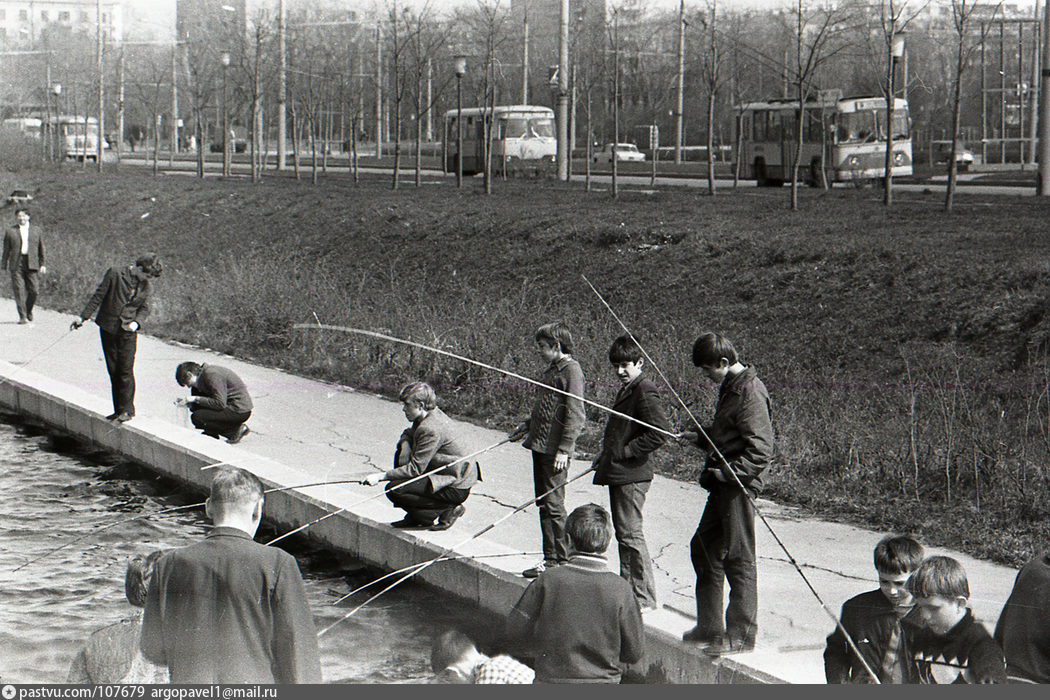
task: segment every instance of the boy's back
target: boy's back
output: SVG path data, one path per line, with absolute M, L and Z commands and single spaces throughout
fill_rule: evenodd
M 511 638 L 524 641 L 536 650 L 536 683 L 618 683 L 622 665 L 634 663 L 641 659 L 643 651 L 643 627 L 639 608 L 630 585 L 622 578 L 607 569 L 605 557 L 576 553 L 566 564 L 545 571 L 526 590 L 508 618 L 508 633 Z

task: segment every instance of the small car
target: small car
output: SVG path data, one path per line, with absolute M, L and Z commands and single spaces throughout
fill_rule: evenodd
M 958 170 L 964 172 L 968 171 L 974 162 L 974 155 L 972 151 L 968 149 L 964 143 L 960 141 L 956 143 L 955 156 L 955 161 Z M 934 162 L 937 164 L 946 164 L 951 150 L 951 141 L 933 141 L 934 155 Z
M 617 162 L 641 162 L 645 161 L 645 155 L 639 151 L 635 144 L 627 143 L 615 143 L 616 155 Z M 598 163 L 600 162 L 611 163 L 614 144 L 609 143 L 605 145 L 600 151 L 593 156 L 593 162 Z

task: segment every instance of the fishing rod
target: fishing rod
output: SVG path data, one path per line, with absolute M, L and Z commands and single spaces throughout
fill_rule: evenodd
M 12 378 L 20 371 L 24 370 L 28 365 L 51 349 L 74 331 L 70 328 L 54 341 L 38 352 L 33 355 L 20 366 L 17 366 L 9 377 L 0 378 L 0 383 L 9 383 Z
M 388 573 L 355 589 L 344 595 L 331 604 L 336 605 L 362 591 L 390 578 L 416 568 L 422 567 L 425 562 L 410 565 Z M 513 557 L 521 556 L 522 557 L 537 556 L 542 554 L 542 552 L 507 552 L 509 553 L 487 554 L 472 555 L 462 554 L 456 554 L 448 556 L 442 556 L 439 561 L 452 561 L 460 559 L 485 559 L 490 558 Z
M 427 345 L 389 335 L 367 330 L 350 327 L 321 324 L 295 324 L 292 328 L 306 330 L 332 330 L 371 337 L 413 347 L 449 357 L 480 367 L 491 370 L 570 398 L 579 400 L 602 411 L 629 421 L 672 438 L 677 438 L 678 434 L 650 424 L 635 417 L 625 414 L 581 396 L 524 376 L 480 361 Z
M 562 484 L 554 487 L 517 507 L 511 511 L 462 541 L 447 548 L 436 557 L 410 568 L 413 569 L 354 608 L 341 618 L 323 629 L 318 633 L 318 637 L 322 636 L 341 622 L 351 617 L 358 611 L 382 595 L 406 580 L 419 573 L 448 555 L 458 548 L 481 536 L 494 528 L 500 523 L 555 491 L 573 482 L 594 471 L 596 467 L 592 464 L 589 468 Z
M 511 441 L 509 437 L 473 453 L 457 459 L 447 464 L 436 467 L 408 480 L 403 481 L 369 497 L 342 508 L 328 513 L 312 521 L 298 527 L 266 543 L 266 545 L 271 545 L 326 519 L 347 511 L 374 499 L 385 495 L 390 492 L 401 488 L 454 465 L 471 459 Z
M 880 680 L 861 653 L 855 642 L 838 617 L 829 608 L 809 580 L 798 563 L 774 530 L 724 455 L 706 433 L 701 424 L 664 374 L 642 345 L 601 294 L 585 276 L 581 274 L 582 278 L 617 322 L 640 349 L 644 357 L 657 372 L 698 430 L 698 435 L 705 439 L 724 466 L 723 472 L 728 472 L 754 510 L 827 615 L 833 620 L 836 626 L 844 635 L 850 648 L 861 662 L 875 684 L 881 684 Z

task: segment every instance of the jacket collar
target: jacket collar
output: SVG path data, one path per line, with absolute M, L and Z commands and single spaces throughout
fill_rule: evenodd
M 747 364 L 743 370 L 734 376 L 728 376 L 724 379 L 720 388 L 720 393 L 729 392 L 737 394 L 741 393 L 744 386 L 752 381 L 756 378 L 757 373 L 753 366 Z
M 570 355 L 564 355 L 558 359 L 551 362 L 550 368 L 555 369 L 558 371 L 563 371 L 568 364 L 574 360 Z
M 566 565 L 591 571 L 608 571 L 608 559 L 603 555 L 576 552 L 570 556 Z
M 250 540 L 255 539 L 246 532 L 237 528 L 225 526 L 218 526 L 212 528 L 205 538 L 208 538 L 226 536 Z

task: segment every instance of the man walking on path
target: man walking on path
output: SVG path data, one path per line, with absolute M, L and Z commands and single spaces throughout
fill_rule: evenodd
M 43 233 L 39 226 L 30 226 L 30 214 L 27 208 L 21 207 L 15 211 L 16 225 L 5 229 L 2 258 L 0 268 L 9 270 L 14 298 L 19 316 L 19 324 L 33 323 L 33 310 L 38 294 L 38 274 L 46 274 Z
M 710 492 L 697 530 L 690 544 L 692 562 L 696 572 L 697 626 L 683 635 L 683 640 L 705 644 L 704 653 L 714 657 L 753 650 L 757 634 L 757 574 L 753 500 L 761 489 L 760 475 L 772 459 L 774 444 L 769 393 L 753 368 L 742 364 L 732 343 L 716 333 L 705 333 L 695 341 L 691 360 L 713 382 L 721 384 L 713 422 L 704 429 L 707 439 L 696 432 L 683 432 L 680 441 L 709 451 L 698 483 Z M 723 617 L 723 589 L 727 579 L 730 587 L 729 601 Z
M 149 314 L 150 279 L 159 277 L 163 269 L 155 253 L 141 256 L 132 266 L 110 268 L 80 314 L 71 324 L 71 330 L 78 329 L 98 310 L 95 320 L 100 329 L 101 343 L 111 383 L 114 412 L 107 419 L 125 423 L 135 415 L 134 402 L 135 387 L 134 362 L 137 345 L 137 332 Z
M 157 561 L 148 592 L 141 639 L 142 652 L 152 662 L 169 667 L 172 683 L 215 684 L 321 683 L 321 675 L 316 632 L 296 560 L 285 551 L 252 541 L 260 521 L 264 497 L 261 483 L 253 474 L 239 468 L 223 467 L 216 470 L 205 510 L 215 525 L 204 541 L 170 552 Z
M 178 384 L 191 389 L 191 399 L 179 398 L 176 402 L 189 408 L 193 425 L 211 437 L 225 436 L 230 444 L 237 444 L 250 430 L 245 424 L 252 412 L 253 404 L 245 384 L 237 374 L 227 368 L 216 365 L 203 365 L 192 362 L 183 362 L 177 366 L 175 377 Z

